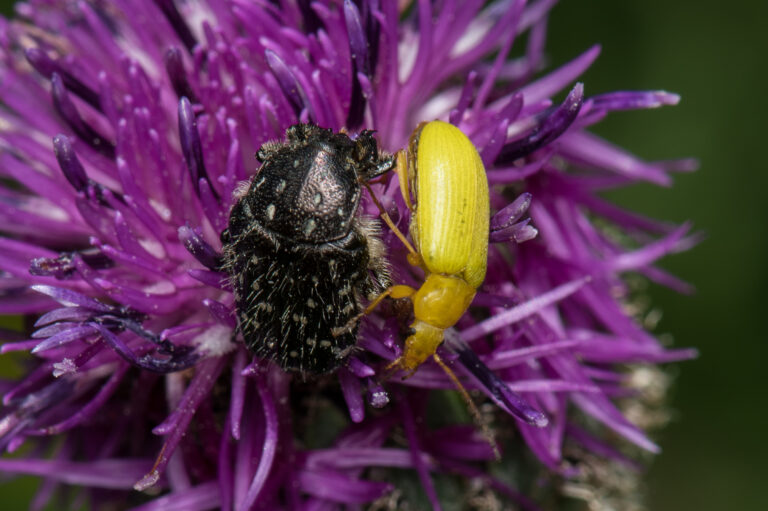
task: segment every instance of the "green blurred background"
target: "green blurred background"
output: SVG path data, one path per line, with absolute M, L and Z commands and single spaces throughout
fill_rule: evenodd
M 649 508 L 654 511 L 681 510 L 704 511 L 724 509 L 742 511 L 766 509 L 763 485 L 768 475 L 764 460 L 768 459 L 766 382 L 760 375 L 768 356 L 763 332 L 768 282 L 768 211 L 766 159 L 760 149 L 768 148 L 763 123 L 768 116 L 766 95 L 768 35 L 768 2 L 762 0 L 735 1 L 727 5 L 716 0 L 566 0 L 554 9 L 549 30 L 548 52 L 553 64 L 563 64 L 597 42 L 603 45 L 602 55 L 582 79 L 587 95 L 623 89 L 663 89 L 682 94 L 681 104 L 659 110 L 613 114 L 595 129 L 599 134 L 649 160 L 694 156 L 702 162 L 698 173 L 678 175 L 671 190 L 642 186 L 613 195 L 617 202 L 655 217 L 676 221 L 692 220 L 696 228 L 707 233 L 707 239 L 693 251 L 668 258 L 662 265 L 698 287 L 694 296 L 681 296 L 654 286 L 649 292 L 664 315 L 656 333 L 671 333 L 677 346 L 696 346 L 702 354 L 698 360 L 678 364 L 670 403 L 676 410 L 673 422 L 656 437 L 664 450 L 650 469 L 647 488 Z M 1 486 L 0 508 L 4 510 L 24 509 L 34 489 L 34 481 L 24 480 Z M 0 0 L 3 13 L 10 14 L 12 1 Z
M 692 220 L 696 228 L 705 231 L 708 238 L 692 251 L 667 258 L 662 265 L 698 287 L 695 296 L 681 296 L 657 287 L 651 289 L 652 298 L 665 314 L 656 332 L 671 332 L 677 346 L 696 346 L 700 351 L 700 359 L 679 364 L 671 401 L 677 412 L 675 420 L 657 436 L 663 450 L 649 473 L 649 508 L 654 511 L 768 510 L 765 494 L 768 421 L 765 372 L 768 352 L 765 332 L 768 279 L 768 216 L 765 121 L 768 111 L 766 96 L 768 35 L 768 4 L 765 0 L 724 2 L 712 0 L 574 0 L 561 2 L 553 11 L 549 32 L 549 50 L 553 63 L 562 63 L 595 42 L 603 45 L 602 55 L 583 78 L 587 95 L 621 89 L 665 89 L 682 95 L 680 105 L 651 111 L 616 113 L 595 130 L 610 140 L 650 160 L 695 155 L 701 162 L 697 173 L 677 177 L 671 190 L 643 186 L 615 196 L 616 200 L 651 216 L 677 221 Z

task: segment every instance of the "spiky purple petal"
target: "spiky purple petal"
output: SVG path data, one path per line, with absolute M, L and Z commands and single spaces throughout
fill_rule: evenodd
M 675 172 L 692 170 L 692 160 L 646 162 L 585 130 L 614 112 L 676 104 L 680 97 L 663 91 L 624 91 L 586 96 L 579 78 L 601 52 L 596 45 L 559 68 L 543 73 L 547 15 L 555 1 L 419 2 L 401 12 L 396 1 L 227 2 L 117 1 L 111 4 L 40 2 L 18 4 L 19 21 L 2 21 L 0 168 L 0 312 L 36 317 L 35 330 L 7 338 L 0 352 L 32 351 L 30 370 L 21 380 L 4 386 L 0 447 L 12 451 L 30 443 L 45 448 L 48 435 L 61 435 L 62 447 L 49 459 L 0 459 L 0 470 L 46 478 L 33 506 L 43 506 L 60 482 L 113 490 L 92 493 L 92 506 L 122 500 L 131 487 L 168 491 L 137 509 L 275 508 L 334 509 L 340 504 L 363 505 L 388 493 L 392 485 L 370 479 L 369 467 L 415 470 L 434 509 L 441 505 L 431 477 L 442 471 L 476 479 L 526 510 L 536 506 L 517 491 L 485 473 L 494 450 L 468 425 L 431 430 L 422 416 L 425 389 L 451 389 L 454 383 L 433 364 L 424 364 L 411 379 L 380 380 L 387 364 L 401 354 L 402 333 L 390 307 L 362 320 L 358 347 L 332 382 L 308 386 L 249 354 L 238 340 L 230 277 L 221 268 L 220 237 L 238 186 L 256 172 L 255 151 L 295 122 L 313 122 L 335 130 L 375 129 L 381 149 L 392 152 L 404 147 L 418 122 L 439 118 L 459 126 L 474 142 L 487 169 L 492 210 L 487 280 L 440 352 L 469 389 L 479 389 L 517 422 L 499 414 L 500 427 L 514 427 L 545 468 L 571 478 L 563 452 L 569 441 L 609 460 L 626 461 L 600 433 L 605 428 L 652 452 L 657 446 L 622 414 L 620 399 L 633 399 L 622 364 L 653 364 L 692 358 L 695 350 L 666 350 L 624 306 L 632 291 L 621 275 L 629 271 L 686 293 L 691 287 L 655 266 L 660 257 L 689 248 L 701 238 L 687 224 L 678 227 L 627 212 L 597 195 L 605 190 L 645 181 L 667 186 Z M 350 417 L 345 429 L 321 449 L 309 448 L 299 434 L 304 413 L 296 408 L 318 396 Z M 410 215 L 390 174 L 371 186 L 398 227 L 407 232 Z M 396 239 L 386 228 L 382 234 L 396 274 L 412 286 L 421 283 Z M 593 417 L 598 426 L 588 431 L 573 425 L 579 414 Z M 410 448 L 393 448 L 401 421 Z M 373 218 L 380 213 L 365 196 L 360 211 Z M 552 96 L 571 89 L 558 106 Z

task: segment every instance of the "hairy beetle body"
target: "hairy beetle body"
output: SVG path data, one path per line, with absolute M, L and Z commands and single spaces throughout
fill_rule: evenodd
M 274 359 L 285 369 L 318 374 L 331 371 L 341 365 L 356 343 L 359 314 L 362 300 L 375 295 L 389 284 L 389 276 L 377 222 L 357 215 L 361 192 L 360 181 L 370 179 L 392 167 L 394 159 L 380 156 L 372 132 L 364 131 L 356 139 L 312 125 L 295 125 L 287 130 L 287 143 L 266 143 L 257 154 L 262 166 L 232 208 L 228 228 L 223 234 L 225 268 L 230 275 L 235 297 L 239 325 L 248 348 L 262 358 Z

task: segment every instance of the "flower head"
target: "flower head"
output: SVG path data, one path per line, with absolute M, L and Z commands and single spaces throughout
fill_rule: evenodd
M 593 47 L 560 68 L 542 74 L 544 35 L 550 1 L 419 2 L 399 8 L 396 2 L 115 1 L 107 2 L 33 1 L 17 5 L 18 19 L 1 21 L 0 105 L 0 312 L 35 318 L 30 337 L 4 343 L 2 352 L 31 351 L 29 370 L 20 381 L 4 383 L 0 447 L 12 452 L 25 443 L 34 446 L 25 458 L 0 460 L 0 470 L 44 477 L 35 506 L 41 507 L 59 483 L 86 487 L 94 508 L 113 500 L 152 509 L 334 508 L 343 504 L 362 504 L 396 494 L 381 469 L 415 470 L 434 509 L 441 507 L 432 476 L 444 472 L 480 481 L 484 490 L 534 510 L 534 503 L 486 471 L 494 452 L 472 425 L 436 425 L 426 410 L 435 389 L 453 389 L 453 383 L 432 363 L 424 364 L 410 379 L 378 379 L 387 363 L 399 356 L 402 333 L 398 303 L 362 319 L 357 349 L 333 376 L 309 382 L 249 353 L 238 336 L 233 296 L 221 264 L 221 242 L 236 188 L 258 170 L 253 154 L 267 141 L 282 139 L 287 126 L 309 122 L 354 134 L 373 128 L 381 148 L 394 153 L 420 121 L 438 118 L 452 122 L 471 138 L 487 167 L 492 211 L 487 278 L 468 313 L 448 335 L 441 351 L 468 388 L 481 390 L 502 412 L 491 414 L 500 438 L 518 435 L 548 472 L 575 481 L 580 468 L 564 461 L 566 449 L 632 465 L 612 444 L 610 432 L 650 452 L 658 448 L 623 412 L 619 402 L 635 393 L 624 365 L 660 363 L 692 357 L 692 350 L 668 350 L 646 331 L 629 305 L 632 289 L 622 277 L 627 271 L 685 292 L 688 286 L 653 265 L 661 256 L 690 247 L 689 225 L 677 227 L 627 212 L 599 197 L 600 190 L 642 182 L 669 185 L 672 172 L 690 168 L 690 161 L 646 163 L 586 131 L 611 112 L 676 104 L 678 96 L 664 92 L 619 92 L 587 97 L 577 78 L 596 58 L 600 48 Z M 371 187 L 391 218 L 406 232 L 409 218 L 395 178 L 389 174 Z M 400 241 L 386 228 L 382 235 L 396 276 L 409 284 L 419 282 Z M 363 215 L 377 217 L 378 210 L 368 197 L 360 205 Z M 159 497 L 140 496 L 133 490 L 163 491 Z

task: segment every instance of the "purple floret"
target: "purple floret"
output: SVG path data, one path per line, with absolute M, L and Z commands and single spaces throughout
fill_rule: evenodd
M 0 352 L 30 352 L 25 374 L 16 382 L 1 382 L 0 448 L 24 455 L 0 459 L 0 472 L 37 475 L 44 481 L 30 509 L 42 509 L 61 484 L 80 486 L 92 509 L 109 507 L 160 510 L 335 509 L 366 504 L 398 494 L 391 469 L 410 471 L 434 509 L 442 507 L 436 473 L 472 480 L 523 509 L 538 509 L 533 501 L 493 474 L 494 450 L 475 425 L 434 424 L 429 399 L 455 385 L 434 362 L 425 363 L 410 379 L 384 378 L 387 365 L 401 354 L 404 332 L 393 302 L 361 320 L 358 348 L 335 374 L 316 381 L 251 356 L 238 335 L 230 279 L 221 269 L 221 236 L 239 186 L 257 172 L 256 150 L 267 141 L 282 140 L 287 127 L 304 121 L 355 135 L 364 129 L 375 130 L 380 147 L 392 153 L 406 146 L 411 132 L 420 122 L 439 118 L 457 125 L 474 142 L 487 168 L 492 212 L 487 276 L 469 311 L 447 335 L 439 353 L 478 400 L 490 403 L 497 436 L 521 438 L 543 472 L 566 479 L 577 476 L 565 452 L 568 445 L 637 470 L 638 464 L 624 453 L 627 443 L 655 453 L 655 442 L 625 415 L 621 402 L 638 398 L 629 381 L 627 364 L 653 365 L 696 357 L 693 349 L 668 349 L 643 327 L 642 314 L 628 306 L 634 291 L 624 276 L 629 272 L 686 293 L 691 287 L 654 265 L 663 256 L 691 248 L 699 239 L 688 224 L 676 226 L 627 211 L 599 196 L 603 190 L 645 182 L 668 186 L 676 172 L 692 170 L 692 160 L 646 162 L 586 130 L 613 112 L 677 104 L 679 96 L 662 91 L 622 91 L 591 96 L 579 77 L 600 55 L 596 45 L 559 68 L 543 70 L 547 16 L 555 1 L 418 1 L 399 11 L 398 2 L 370 0 L 274 2 L 141 0 L 105 2 L 34 0 L 18 4 L 16 19 L 0 19 L 0 314 L 29 316 L 34 330 L 7 339 Z M 391 172 L 370 185 L 393 221 L 406 233 L 410 215 Z M 403 245 L 386 227 L 381 234 L 399 281 L 418 286 L 424 277 L 408 264 Z M 365 195 L 360 214 L 378 217 L 378 207 Z M 527 456 L 502 445 L 502 459 Z M 338 426 L 320 442 L 312 439 L 330 424 Z

